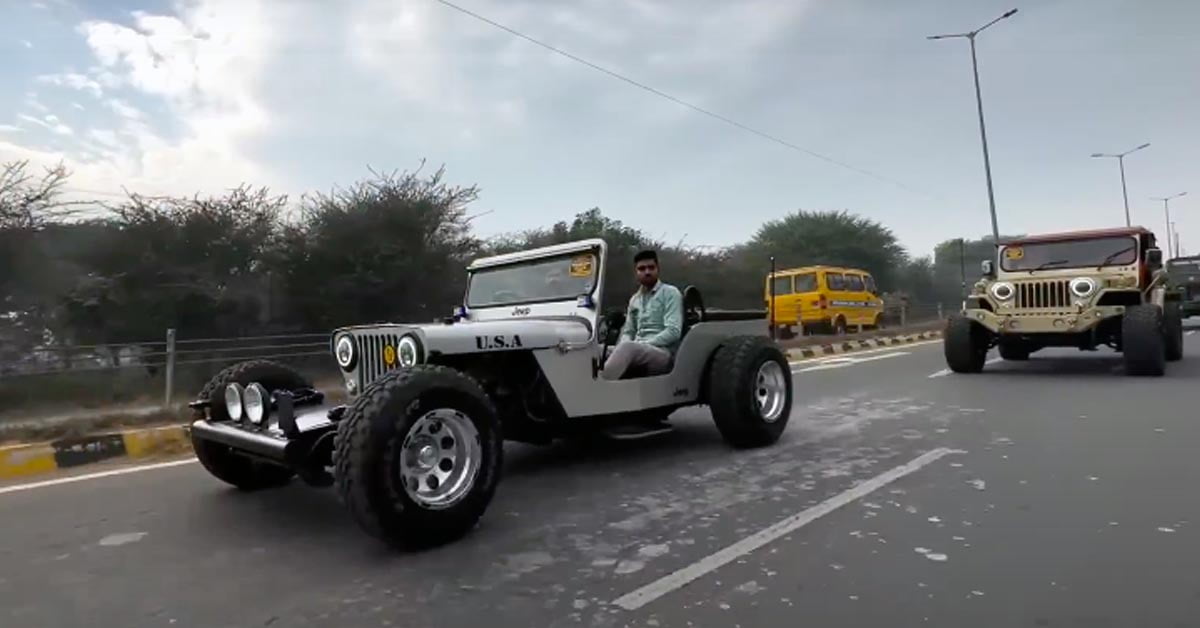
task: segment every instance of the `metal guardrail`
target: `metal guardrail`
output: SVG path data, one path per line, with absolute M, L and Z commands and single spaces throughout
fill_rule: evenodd
M 24 353 L 19 360 L 0 361 L 0 380 L 24 377 L 49 376 L 141 369 L 154 373 L 161 369 L 165 376 L 164 406 L 171 406 L 176 367 L 199 365 L 227 365 L 246 360 L 263 359 L 286 361 L 291 359 L 330 356 L 327 332 L 215 338 L 179 339 L 174 329 L 167 329 L 164 340 L 117 343 L 109 345 L 73 345 L 39 346 Z
M 328 356 L 332 360 L 328 342 L 329 332 L 187 339 L 178 338 L 175 329 L 167 329 L 164 340 L 116 343 L 108 345 L 65 345 L 36 347 L 24 353 L 19 360 L 5 362 L 0 356 L 0 381 L 17 378 L 142 369 L 155 374 L 161 370 L 165 375 L 164 405 L 169 407 L 172 402 L 177 367 L 205 365 L 230 365 L 244 360 L 265 359 L 284 361 Z M 958 303 L 951 306 L 909 303 L 886 308 L 885 315 L 886 324 L 904 326 L 943 319 L 958 309 Z

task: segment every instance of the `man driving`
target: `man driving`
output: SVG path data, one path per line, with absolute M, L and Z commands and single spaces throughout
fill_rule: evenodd
M 650 376 L 668 372 L 675 352 L 681 339 L 683 317 L 682 294 L 676 287 L 659 280 L 659 266 L 656 251 L 644 250 L 634 256 L 635 273 L 640 287 L 630 300 L 618 343 L 605 365 L 601 376 L 608 380 L 621 379 L 631 367 L 642 366 Z

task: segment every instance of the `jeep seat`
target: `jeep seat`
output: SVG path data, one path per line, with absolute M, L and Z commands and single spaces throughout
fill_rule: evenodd
M 706 314 L 702 298 L 699 290 L 694 285 L 687 285 L 682 292 L 683 321 L 681 332 L 681 339 L 686 336 L 691 327 L 700 322 L 704 322 Z

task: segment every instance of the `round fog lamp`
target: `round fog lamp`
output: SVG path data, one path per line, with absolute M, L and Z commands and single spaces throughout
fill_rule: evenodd
M 1074 278 L 1070 283 L 1070 290 L 1076 297 L 1085 298 L 1094 293 L 1097 287 L 1096 281 L 1088 277 Z
M 243 389 L 241 385 L 236 383 L 231 383 L 226 388 L 224 392 L 224 399 L 226 411 L 229 418 L 234 421 L 241 421 L 243 414 Z
M 348 370 L 353 366 L 355 359 L 355 350 L 353 341 L 349 335 L 342 335 L 336 340 L 334 352 L 336 360 L 340 368 Z
M 411 336 L 405 336 L 398 343 L 398 353 L 400 365 L 406 367 L 410 367 L 416 364 L 418 360 L 418 348 L 416 340 Z
M 261 425 L 267 414 L 270 401 L 269 394 L 263 386 L 257 383 L 252 383 L 245 390 L 243 396 L 243 403 L 246 416 L 251 423 L 257 425 Z
M 1015 292 L 1012 284 L 1004 282 L 1001 282 L 991 285 L 991 293 L 994 298 L 1001 301 L 1006 301 L 1012 298 Z

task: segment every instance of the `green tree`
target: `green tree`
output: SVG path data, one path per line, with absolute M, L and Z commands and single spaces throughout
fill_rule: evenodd
M 741 251 L 752 267 L 765 268 L 767 258 L 774 254 L 778 268 L 823 264 L 861 268 L 871 272 L 882 289 L 894 289 L 898 270 L 907 262 L 907 254 L 890 229 L 875 221 L 843 211 L 810 211 L 800 210 L 785 217 L 765 223 Z
M 325 329 L 346 324 L 391 321 L 426 321 L 449 315 L 454 305 L 462 301 L 466 263 L 480 251 L 480 242 L 472 235 L 467 208 L 478 196 L 478 188 L 448 185 L 442 168 L 426 178 L 415 172 L 376 174 L 345 189 L 305 198 L 299 222 L 285 227 L 271 265 L 281 285 L 283 308 L 290 322 L 308 329 Z
M 961 301 L 963 289 L 964 276 L 967 291 L 981 275 L 981 261 L 995 258 L 995 241 L 990 235 L 979 239 L 954 239 L 941 242 L 935 248 L 933 264 L 933 281 L 936 298 L 944 303 L 957 304 Z M 1002 240 L 1011 237 L 1002 235 Z
M 86 269 L 63 298 L 63 313 L 75 341 L 100 344 L 159 338 L 167 327 L 176 327 L 182 336 L 247 335 L 260 328 L 264 297 L 263 274 L 286 198 L 271 196 L 266 189 L 253 190 L 242 186 L 221 197 L 199 198 L 143 197 L 135 195 L 111 210 L 112 216 L 94 225 L 96 246 L 79 253 L 78 262 Z
M 30 174 L 28 161 L 15 161 L 0 165 L 0 355 L 0 362 L 11 362 L 27 358 L 32 348 L 45 342 L 58 295 L 62 292 L 64 281 L 71 281 L 78 272 L 68 264 L 54 245 L 66 227 L 61 224 L 82 208 L 82 204 L 62 200 L 62 188 L 71 174 L 61 165 L 48 168 L 40 175 Z

